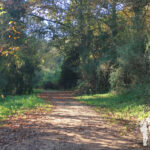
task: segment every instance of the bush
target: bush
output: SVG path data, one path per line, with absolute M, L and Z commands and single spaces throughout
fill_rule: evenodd
M 0 62 L 2 65 L 0 67 L 0 89 L 1 89 L 3 93 L 12 94 L 24 94 L 31 93 L 33 89 L 33 85 L 32 81 L 34 76 L 35 76 L 35 71 L 39 69 L 39 58 L 37 54 L 37 49 L 36 49 L 38 45 L 36 40 L 33 38 L 26 38 L 26 44 L 24 43 L 20 46 L 20 50 L 16 52 L 16 56 L 9 55 L 6 57 L 7 56 L 2 56 L 1 55 Z
M 86 81 L 78 80 L 78 81 L 77 85 L 78 83 L 77 88 L 78 89 L 77 94 L 81 95 L 79 94 L 91 94 L 95 91 L 93 91 L 90 83 Z
M 41 71 L 36 72 L 36 74 L 33 80 L 34 86 L 36 88 L 52 89 L 57 89 L 59 88 L 58 81 L 59 83 L 60 73 L 58 70 L 58 72 L 50 71 L 45 71 L 45 73 L 42 69 Z
M 124 78 L 123 70 L 120 68 L 116 69 L 115 71 L 110 74 L 110 79 L 109 79 L 111 86 L 111 87 L 113 90 L 117 90 L 117 91 L 121 88 L 125 87 Z
M 110 66 L 106 64 L 99 64 L 99 66 L 97 68 L 97 75 L 98 81 L 97 82 L 98 90 L 97 88 L 98 92 L 103 93 L 108 92 L 110 88 L 109 78 L 110 74 Z
M 49 81 L 50 82 L 47 82 L 43 83 L 42 88 L 47 89 L 58 89 L 59 88 L 57 83 L 53 83 Z
M 132 87 L 128 89 L 126 89 L 126 94 L 130 94 L 131 93 L 133 95 L 137 98 L 142 98 L 147 99 L 148 98 L 149 100 L 150 92 L 150 82 L 146 82 L 145 80 L 145 83 L 143 83 L 137 84 Z
M 77 84 L 77 81 L 79 77 L 78 78 L 78 73 L 76 72 L 72 69 L 66 65 L 63 65 L 62 68 L 62 70 L 59 82 L 60 87 L 66 89 L 70 89 L 74 88 Z

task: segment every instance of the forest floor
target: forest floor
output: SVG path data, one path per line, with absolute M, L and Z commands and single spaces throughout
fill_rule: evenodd
M 138 133 L 129 133 L 126 135 L 121 135 L 121 128 L 116 124 L 112 124 L 105 118 L 98 113 L 94 111 L 92 107 L 88 106 L 87 105 L 76 100 L 74 100 L 72 92 L 45 92 L 39 95 L 39 96 L 47 101 L 50 101 L 53 105 L 52 110 L 48 108 L 44 109 L 45 110 L 36 109 L 30 112 L 25 113 L 23 116 L 13 116 L 6 120 L 5 125 L 0 127 L 0 150 L 126 150 L 142 150 L 147 148 L 142 148 L 141 144 L 137 138 Z

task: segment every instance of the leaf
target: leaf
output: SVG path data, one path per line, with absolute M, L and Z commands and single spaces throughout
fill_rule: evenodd
M 9 25 L 13 23 L 13 21 L 11 21 L 10 20 Z

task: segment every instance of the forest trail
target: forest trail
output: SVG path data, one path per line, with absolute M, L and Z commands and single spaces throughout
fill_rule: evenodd
M 111 126 L 107 121 L 98 114 L 90 107 L 73 99 L 72 96 L 73 92 L 45 92 L 41 94 L 40 93 L 40 97 L 52 102 L 54 106 L 53 107 L 51 113 L 37 114 L 33 114 L 36 115 L 36 120 L 32 115 L 29 117 L 25 126 L 20 126 L 13 131 L 9 132 L 7 128 L 7 133 L 9 137 L 11 138 L 11 142 L 8 142 L 4 145 L 0 145 L 0 150 L 111 150 L 138 149 L 137 146 L 132 139 L 128 136 L 127 137 L 119 135 L 119 131 L 116 126 Z M 14 140 L 15 138 L 20 137 L 24 137 L 22 140 Z

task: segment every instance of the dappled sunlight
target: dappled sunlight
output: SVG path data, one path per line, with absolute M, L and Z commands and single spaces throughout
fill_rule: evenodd
M 97 113 L 85 104 L 83 103 L 79 103 L 78 101 L 71 99 L 73 93 L 69 93 L 69 99 L 65 99 L 68 97 L 68 93 L 64 93 L 58 92 L 56 93 L 43 93 L 38 96 L 43 97 L 47 100 L 45 101 L 50 101 L 54 104 L 53 109 L 51 113 L 48 109 L 44 111 L 44 110 L 37 109 L 31 113 L 27 113 L 23 116 L 10 118 L 8 126 L 0 128 L 0 133 L 5 130 L 6 132 L 4 137 L 1 133 L 0 141 L 4 141 L 10 144 L 6 148 L 6 150 L 9 150 L 11 143 L 9 142 L 16 143 L 11 146 L 12 149 L 16 149 L 23 150 L 23 148 L 27 149 L 29 146 L 33 149 L 46 150 L 80 150 L 114 150 L 119 149 L 121 150 L 132 147 L 137 146 L 136 142 L 129 136 L 121 136 L 119 132 L 120 132 L 116 125 L 111 126 L 108 120 L 107 122 L 107 118 L 100 117 L 98 113 Z M 9 139 L 5 139 L 6 135 L 11 135 Z
M 118 120 L 118 118 L 128 120 L 137 120 L 146 117 L 150 115 L 150 109 L 148 104 L 147 106 L 148 101 L 146 99 L 140 98 L 137 99 L 136 95 L 130 93 L 125 95 L 121 94 L 109 93 L 105 94 L 101 94 L 80 96 L 75 97 L 75 99 L 76 99 L 87 104 L 91 106 L 95 106 L 98 111 L 101 110 L 101 111 L 103 110 L 110 115 L 112 115 L 116 117 Z M 147 107 L 147 111 L 145 111 L 146 109 Z
M 111 98 L 115 96 L 117 96 L 113 93 L 107 93 L 105 94 L 100 94 L 88 95 L 78 96 L 74 98 L 77 99 L 86 99 L 84 100 L 89 99 L 103 98 Z
M 0 0 L 0 104 L 0 150 L 126 150 L 140 150 L 142 138 L 139 131 L 139 121 L 150 116 L 150 24 L 149 20 L 150 16 L 150 0 L 65 0 Z

